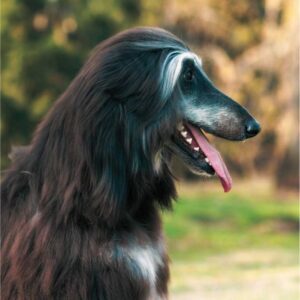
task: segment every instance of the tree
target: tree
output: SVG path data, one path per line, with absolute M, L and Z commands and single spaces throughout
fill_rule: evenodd
M 33 129 L 52 104 L 72 80 L 93 47 L 104 39 L 125 28 L 134 24 L 141 14 L 141 8 L 139 0 L 95 1 L 77 0 L 73 1 L 63 0 L 4 0 L 2 5 L 1 32 L 2 45 L 1 52 L 2 63 L 1 67 L 2 75 L 2 120 L 1 124 L 2 146 L 2 168 L 6 167 L 8 163 L 7 155 L 12 145 L 17 144 L 25 144 L 29 142 Z

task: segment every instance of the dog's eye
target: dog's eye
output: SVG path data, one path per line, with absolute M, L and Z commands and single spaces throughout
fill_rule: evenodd
M 194 70 L 190 68 L 184 73 L 184 79 L 187 81 L 192 81 L 194 78 Z

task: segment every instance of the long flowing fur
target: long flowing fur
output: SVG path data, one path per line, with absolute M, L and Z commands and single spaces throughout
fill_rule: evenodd
M 192 170 L 211 172 L 209 165 L 192 144 L 192 140 L 182 128 L 185 121 L 216 135 L 230 140 L 241 140 L 255 136 L 260 130 L 260 125 L 243 107 L 216 89 L 201 67 L 201 60 L 186 47 L 183 42 L 169 32 L 155 28 L 138 28 L 123 32 L 105 41 L 97 46 L 77 76 L 58 100 L 35 131 L 31 144 L 14 150 L 11 157 L 14 161 L 4 177 L 1 187 L 1 240 L 1 297 L 6 300 L 66 299 L 119 300 L 156 300 L 167 299 L 167 285 L 169 277 L 168 260 L 161 227 L 159 209 L 169 209 L 176 194 L 172 175 L 169 168 L 172 152 L 179 155 Z M 231 184 L 227 175 L 227 191 Z
M 35 132 L 31 144 L 20 152 L 3 180 L 1 189 L 2 225 L 2 299 L 148 299 L 153 290 L 130 258 L 131 244 L 144 251 L 148 241 L 162 258 L 158 262 L 155 286 L 156 294 L 153 299 L 166 297 L 168 276 L 167 257 L 164 250 L 159 250 L 162 238 L 158 208 L 170 208 L 175 194 L 173 179 L 168 167 L 169 155 L 163 146 L 167 137 L 171 136 L 178 117 L 176 101 L 171 101 L 180 66 L 179 55 L 189 51 L 185 45 L 173 35 L 163 30 L 150 28 L 137 28 L 122 33 L 98 45 L 75 79 L 57 101 Z

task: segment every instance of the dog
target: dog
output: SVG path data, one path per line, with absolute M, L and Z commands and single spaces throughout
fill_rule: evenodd
M 169 32 L 159 28 L 139 27 L 122 32 L 99 44 L 94 50 L 74 80 L 56 102 L 36 130 L 29 146 L 23 147 L 13 153 L 14 161 L 4 177 L 1 187 L 2 223 L 2 299 L 79 299 L 118 300 L 167 299 L 169 274 L 168 261 L 159 213 L 160 209 L 170 209 L 176 194 L 170 162 L 174 155 L 182 159 L 189 168 L 198 174 L 217 175 L 226 193 L 231 189 L 232 179 L 219 153 L 209 142 L 204 132 L 230 140 L 242 140 L 255 136 L 260 130 L 260 125 L 243 107 L 218 90 L 204 72 L 201 59 L 178 38 Z

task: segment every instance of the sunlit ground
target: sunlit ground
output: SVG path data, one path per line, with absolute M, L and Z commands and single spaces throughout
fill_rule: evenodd
M 178 188 L 180 198 L 172 213 L 164 213 L 164 219 L 165 231 L 167 236 L 169 252 L 172 260 L 171 271 L 170 300 L 210 299 L 237 300 L 299 299 L 298 238 L 298 195 L 291 193 L 277 193 L 268 179 L 258 179 L 236 183 L 232 191 L 227 194 L 222 193 L 220 185 L 216 182 L 205 181 L 194 184 L 180 184 Z

